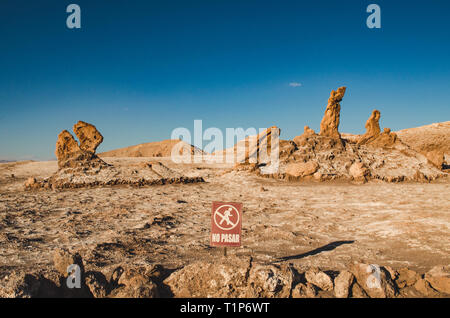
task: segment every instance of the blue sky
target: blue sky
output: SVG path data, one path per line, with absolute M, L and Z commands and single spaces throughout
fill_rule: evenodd
M 280 126 L 284 140 L 302 134 L 304 124 L 318 130 L 330 91 L 343 85 L 348 87 L 342 106 L 340 132 L 364 133 L 364 123 L 374 108 L 381 110 L 381 126 L 395 130 L 437 122 L 450 120 L 450 52 L 449 1 L 377 0 L 316 1 L 210 0 L 157 1 L 43 0 L 37 1 L 1 0 L 0 9 L 0 159 L 52 159 L 58 132 L 81 120 L 95 124 L 105 138 L 98 152 L 141 143 L 169 139 L 173 129 L 180 126 L 192 129 L 194 119 L 203 119 L 203 127 L 256 127 Z M 66 8 L 71 2 L 81 6 L 81 30 L 71 30 L 66 27 Z M 368 15 L 366 8 L 371 2 L 381 6 L 381 29 L 368 29 L 365 22 Z M 302 85 L 295 87 L 288 85 L 294 82 Z

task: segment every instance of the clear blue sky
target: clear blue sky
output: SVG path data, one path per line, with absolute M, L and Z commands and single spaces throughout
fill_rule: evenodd
M 285 1 L 241 0 L 162 0 L 158 1 L 42 0 L 37 1 L 0 0 L 0 159 L 52 159 L 57 135 L 62 129 L 70 129 L 77 120 L 94 123 L 105 137 L 99 151 L 170 138 L 173 129 L 180 126 L 192 129 L 194 119 L 202 119 L 205 127 L 268 127 L 277 124 L 282 130 L 282 138 L 292 138 L 302 132 L 305 124 L 317 130 L 331 89 L 344 85 L 348 87 L 342 106 L 340 131 L 354 133 L 364 133 L 364 123 L 374 108 L 381 110 L 381 126 L 396 130 L 450 119 L 450 1 L 441 0 L 413 1 L 349 0 Z M 375 2 L 381 6 L 382 29 L 366 28 L 366 6 Z M 66 8 L 71 2 L 81 6 L 81 30 L 71 30 L 66 27 Z M 289 86 L 291 82 L 302 83 L 297 87 Z

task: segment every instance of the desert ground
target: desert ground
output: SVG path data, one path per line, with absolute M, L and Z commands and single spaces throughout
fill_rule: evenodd
M 0 171 L 0 285 L 11 287 L 13 277 L 19 277 L 21 273 L 45 272 L 53 269 L 53 255 L 56 249 L 63 248 L 80 253 L 87 269 L 108 273 L 119 265 L 141 266 L 159 264 L 172 271 L 198 261 L 212 264 L 223 257 L 223 249 L 209 247 L 209 236 L 212 201 L 231 201 L 243 203 L 243 235 L 241 248 L 228 248 L 229 257 L 252 257 L 255 263 L 276 265 L 289 264 L 297 268 L 319 267 L 324 270 L 344 270 L 351 262 L 356 262 L 401 268 L 405 267 L 423 274 L 435 266 L 450 264 L 450 202 L 447 195 L 450 191 L 450 183 L 447 177 L 428 183 L 409 182 L 391 183 L 373 180 L 364 184 L 345 181 L 325 182 L 305 181 L 291 182 L 261 177 L 245 171 L 237 171 L 224 164 L 173 164 L 169 158 L 102 158 L 107 162 L 119 168 L 157 160 L 165 165 L 186 175 L 203 177 L 205 182 L 146 186 L 117 186 L 74 189 L 24 191 L 23 183 L 30 177 L 48 177 L 58 170 L 57 161 L 1 163 Z

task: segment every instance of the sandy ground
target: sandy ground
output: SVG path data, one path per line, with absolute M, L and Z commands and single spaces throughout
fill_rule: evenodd
M 23 182 L 30 176 L 47 177 L 57 170 L 57 162 L 0 163 L 0 278 L 12 270 L 29 272 L 52 266 L 52 257 L 54 249 L 63 247 L 79 251 L 89 269 L 103 269 L 123 263 L 140 265 L 158 263 L 170 268 L 178 268 L 197 260 L 211 260 L 222 254 L 222 249 L 209 247 L 211 201 L 234 201 L 244 203 L 243 234 L 243 247 L 228 250 L 229 254 L 253 256 L 256 261 L 265 263 L 288 262 L 300 267 L 318 266 L 324 269 L 342 269 L 350 262 L 355 260 L 398 268 L 405 266 L 424 273 L 436 265 L 450 265 L 450 183 L 448 179 L 432 183 L 398 183 L 371 182 L 364 184 L 338 183 L 294 183 L 257 177 L 246 172 L 227 172 L 226 166 L 201 164 L 176 166 L 190 174 L 204 177 L 206 183 L 137 187 L 122 186 L 56 191 L 22 191 Z M 108 162 L 119 166 L 149 160 L 150 158 L 104 158 Z M 170 166 L 169 159 L 156 158 Z

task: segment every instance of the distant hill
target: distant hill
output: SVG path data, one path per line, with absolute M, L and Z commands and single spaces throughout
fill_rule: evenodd
M 180 147 L 177 152 L 180 154 L 200 155 L 204 153 L 203 151 L 181 140 L 176 139 L 174 140 L 166 140 L 155 142 L 145 143 L 137 145 L 122 148 L 105 152 L 98 154 L 101 157 L 170 157 L 174 146 Z
M 447 121 L 418 127 L 401 130 L 396 132 L 400 140 L 418 152 L 423 154 L 431 161 L 438 165 L 441 165 L 442 155 L 444 155 L 444 162 L 446 166 L 450 163 L 450 121 Z
M 450 121 L 445 122 L 435 123 L 428 125 L 406 129 L 395 132 L 401 140 L 417 151 L 423 153 L 434 151 L 438 150 L 443 152 L 448 155 L 450 155 Z

